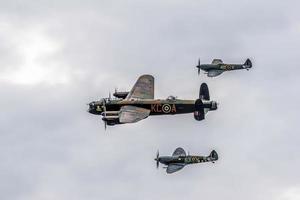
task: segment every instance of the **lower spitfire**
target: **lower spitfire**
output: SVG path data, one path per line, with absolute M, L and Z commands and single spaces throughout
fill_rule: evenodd
M 155 159 L 157 168 L 159 167 L 159 163 L 166 165 L 166 171 L 168 174 L 176 172 L 180 170 L 186 166 L 187 165 L 200 163 L 209 162 L 216 163 L 214 162 L 218 160 L 218 155 L 216 151 L 212 150 L 210 154 L 207 156 L 187 155 L 183 148 L 179 147 L 178 147 L 171 156 L 159 156 L 159 151 L 158 151 Z

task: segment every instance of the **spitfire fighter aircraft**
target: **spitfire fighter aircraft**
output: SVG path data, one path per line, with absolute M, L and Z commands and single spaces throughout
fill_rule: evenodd
M 245 63 L 243 64 L 226 64 L 220 59 L 214 59 L 211 64 L 200 64 L 200 58 L 196 67 L 198 68 L 198 75 L 199 75 L 201 70 L 202 70 L 206 73 L 208 77 L 213 77 L 217 76 L 221 74 L 225 71 L 229 71 L 236 70 L 244 69 L 248 70 L 252 67 L 252 63 L 250 59 L 247 59 Z
M 214 150 L 211 152 L 209 156 L 200 156 L 186 155 L 186 152 L 180 147 L 174 151 L 174 152 L 172 156 L 159 156 L 159 152 L 158 151 L 155 159 L 157 168 L 159 167 L 159 163 L 161 163 L 165 165 L 167 165 L 166 170 L 167 173 L 172 173 L 176 172 L 180 170 L 184 167 L 189 164 L 193 164 L 205 162 L 210 162 L 214 163 L 218 159 L 218 155 L 216 151 Z
M 118 124 L 134 123 L 144 119 L 151 115 L 169 115 L 189 113 L 194 113 L 194 118 L 199 121 L 205 119 L 205 115 L 208 111 L 217 110 L 217 103 L 214 101 L 210 101 L 209 91 L 206 83 L 202 83 L 200 88 L 199 99 L 195 100 L 182 100 L 171 96 L 166 99 L 154 99 L 154 77 L 150 75 L 141 75 L 138 79 L 134 86 L 130 92 L 116 92 L 113 94 L 116 98 L 114 99 L 110 98 L 104 98 L 99 101 L 94 101 L 88 104 L 89 106 L 88 112 L 97 115 L 101 115 L 106 128 L 107 125 L 111 126 Z

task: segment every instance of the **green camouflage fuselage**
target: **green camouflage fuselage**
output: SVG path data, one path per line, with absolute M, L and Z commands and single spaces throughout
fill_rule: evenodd
M 159 162 L 165 164 L 165 165 L 174 164 L 194 164 L 198 163 L 207 162 L 211 160 L 208 157 L 204 156 L 198 156 L 188 155 L 186 156 L 163 156 L 158 158 Z
M 214 70 L 230 71 L 232 70 L 245 69 L 245 67 L 243 65 L 239 64 L 201 64 L 200 68 L 205 71 Z

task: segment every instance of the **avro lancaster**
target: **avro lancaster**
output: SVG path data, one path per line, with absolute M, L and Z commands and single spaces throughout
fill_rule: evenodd
M 252 67 L 252 63 L 250 59 L 247 59 L 244 64 L 226 64 L 220 59 L 214 59 L 211 64 L 200 64 L 200 58 L 198 61 L 198 65 L 196 66 L 198 69 L 198 75 L 199 75 L 201 70 L 202 70 L 206 73 L 208 77 L 213 77 L 217 76 L 221 74 L 225 71 L 229 71 L 236 70 L 244 69 L 248 70 Z
M 130 92 L 115 92 L 114 94 L 115 99 L 110 98 L 104 98 L 98 101 L 94 101 L 88 104 L 89 107 L 88 112 L 96 115 L 101 115 L 106 128 L 107 125 L 111 126 L 119 124 L 134 123 L 144 119 L 151 115 L 169 115 L 190 113 L 194 113 L 194 118 L 199 121 L 205 119 L 205 114 L 209 111 L 217 110 L 217 103 L 210 100 L 209 90 L 206 83 L 202 83 L 200 87 L 199 98 L 196 100 L 186 100 L 178 99 L 172 96 L 171 96 L 166 99 L 154 99 L 154 77 L 150 75 L 141 75 L 138 79 L 134 86 Z
M 172 173 L 176 172 L 180 170 L 184 167 L 189 164 L 193 164 L 205 162 L 210 162 L 214 163 L 218 159 L 218 155 L 216 151 L 214 150 L 211 152 L 209 156 L 202 156 L 186 155 L 186 152 L 180 147 L 174 151 L 174 152 L 172 156 L 159 156 L 159 152 L 158 151 L 155 159 L 157 168 L 159 167 L 159 163 L 161 163 L 165 165 L 167 165 L 166 170 L 167 173 Z

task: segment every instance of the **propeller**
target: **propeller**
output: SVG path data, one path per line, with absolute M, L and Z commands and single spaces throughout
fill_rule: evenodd
M 88 112 L 89 112 L 91 103 L 86 103 L 87 107 L 88 105 L 89 107 L 87 111 Z
M 107 126 L 106 115 L 106 110 L 105 99 L 103 99 L 103 106 L 104 120 L 105 118 L 104 123 L 104 127 L 106 131 Z
M 200 73 L 200 58 L 198 61 L 198 65 L 196 66 L 198 69 L 198 76 Z
M 155 161 L 156 159 L 156 166 L 158 169 L 159 165 L 159 151 L 158 149 L 156 156 Z

